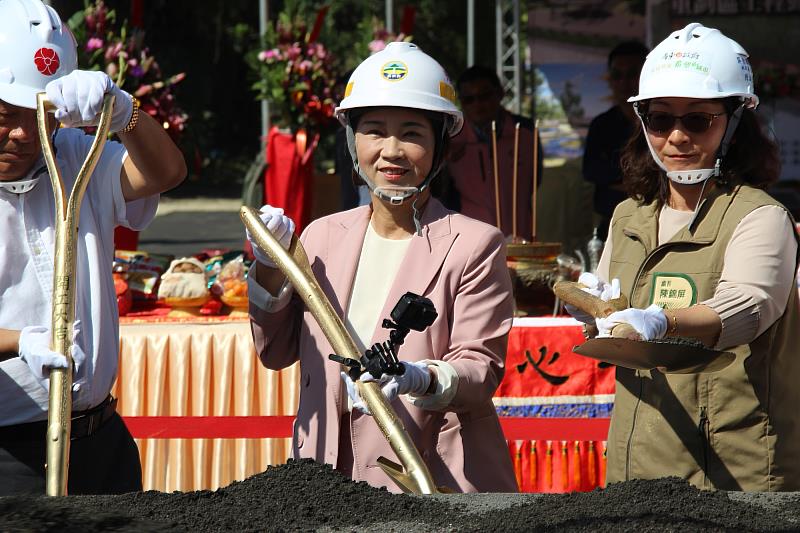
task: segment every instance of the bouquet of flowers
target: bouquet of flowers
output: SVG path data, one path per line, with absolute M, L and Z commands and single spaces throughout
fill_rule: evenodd
M 185 78 L 184 72 L 165 78 L 155 58 L 144 44 L 144 32 L 138 29 L 129 32 L 127 21 L 117 24 L 115 11 L 108 8 L 103 0 L 85 0 L 84 9 L 77 12 L 69 19 L 68 23 L 77 41 L 80 68 L 105 71 L 119 87 L 141 100 L 141 109 L 163 125 L 168 134 L 177 142 L 189 116 L 177 105 L 173 91 L 174 86 Z
M 301 19 L 292 20 L 282 13 L 277 24 L 267 30 L 259 50 L 248 58 L 258 75 L 258 79 L 253 86 L 259 98 L 269 100 L 283 126 L 295 128 L 304 127 L 318 131 L 333 123 L 332 119 L 337 100 L 335 92 L 337 77 L 335 59 L 322 43 L 316 41 L 315 31 L 309 32 L 308 27 Z

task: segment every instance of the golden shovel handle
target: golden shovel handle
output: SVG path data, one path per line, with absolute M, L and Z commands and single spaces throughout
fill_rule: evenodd
M 105 94 L 100 120 L 93 143 L 69 193 L 69 195 L 56 160 L 51 131 L 55 121 L 48 115 L 56 109 L 53 104 L 47 100 L 46 93 L 38 93 L 37 98 L 37 123 L 41 145 L 51 182 L 55 201 L 55 230 L 54 273 L 51 318 L 51 350 L 64 355 L 69 363 L 67 369 L 51 369 L 50 378 L 46 467 L 46 495 L 51 496 L 63 496 L 67 494 L 72 403 L 72 365 L 71 352 L 75 310 L 76 262 L 78 225 L 81 204 L 87 185 L 104 149 L 110 126 L 114 100 L 114 95 Z
M 279 243 L 261 221 L 257 210 L 243 205 L 239 213 L 243 222 L 260 248 L 264 250 L 291 282 L 295 291 L 301 298 L 319 325 L 335 353 L 343 357 L 360 360 L 360 353 L 355 343 L 316 280 L 304 249 L 298 238 L 294 234 L 288 251 Z M 381 467 L 404 491 L 419 494 L 430 494 L 438 492 L 428 469 L 402 423 L 382 392 L 377 382 L 356 382 L 359 393 L 391 447 L 404 467 L 404 472 L 394 467 L 392 461 L 378 461 Z
M 606 301 L 583 290 L 585 286 L 577 282 L 559 281 L 554 284 L 553 291 L 558 298 L 565 303 L 574 306 L 596 318 L 604 318 L 615 312 L 628 308 L 628 300 L 623 294 L 618 298 Z M 612 329 L 612 337 L 635 339 L 640 337 L 634 328 L 627 324 L 620 324 Z

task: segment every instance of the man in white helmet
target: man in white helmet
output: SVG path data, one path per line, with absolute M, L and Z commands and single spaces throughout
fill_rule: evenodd
M 43 160 L 36 122 L 36 93 L 44 92 L 56 107 L 55 118 L 63 126 L 54 133 L 55 156 L 69 191 L 94 139 L 75 127 L 96 125 L 105 93 L 115 95 L 111 127 L 121 142 L 108 142 L 89 182 L 81 208 L 77 243 L 76 318 L 72 356 L 74 363 L 72 436 L 68 493 L 120 493 L 141 489 L 141 472 L 137 447 L 115 410 L 116 401 L 108 395 L 116 376 L 118 353 L 118 317 L 112 273 L 114 227 L 120 225 L 141 230 L 154 216 L 160 193 L 181 183 L 186 171 L 182 155 L 158 123 L 142 111 L 134 97 L 118 88 L 104 73 L 77 70 L 76 41 L 56 12 L 38 0 L 0 0 L 0 218 L 4 230 L 0 236 L 0 449 L 0 495 L 44 492 L 49 369 L 67 366 L 67 358 L 49 349 L 54 260 L 54 201 L 51 183 Z
M 798 245 L 792 217 L 786 209 L 762 190 L 779 177 L 778 148 L 764 133 L 754 112 L 759 100 L 753 91 L 752 72 L 744 48 L 718 31 L 695 23 L 673 33 L 648 55 L 641 74 L 638 95 L 631 98 L 641 124 L 635 141 L 623 154 L 624 183 L 631 197 L 616 208 L 593 290 L 603 292 L 607 280 L 616 281 L 633 306 L 594 323 L 603 336 L 619 323 L 631 324 L 645 341 L 666 337 L 690 337 L 716 349 L 734 352 L 737 360 L 718 373 L 681 375 L 617 368 L 616 398 L 608 441 L 608 481 L 680 475 L 698 487 L 750 491 L 800 491 L 800 410 L 800 342 L 797 335 L 800 313 L 795 279 Z
M 491 397 L 503 377 L 507 338 L 512 318 L 513 304 L 502 233 L 491 226 L 445 209 L 430 193 L 430 183 L 441 169 L 449 141 L 462 127 L 462 113 L 454 106 L 454 89 L 441 66 L 412 43 L 396 42 L 362 62 L 348 81 L 345 98 L 335 112 L 345 127 L 354 169 L 371 190 L 371 204 L 316 220 L 300 236 L 319 283 L 362 351 L 389 337 L 380 324 L 407 291 L 431 300 L 439 315 L 428 329 L 410 332 L 399 352 L 403 375 L 381 377 L 382 388 L 430 469 L 435 482 L 463 492 L 517 490 L 508 452 Z M 358 395 L 351 379 L 326 357 L 334 351 L 276 266 L 251 238 L 256 261 L 249 279 L 251 323 L 257 350 L 265 366 L 276 370 L 300 361 L 302 370 L 300 403 L 293 438 L 293 456 L 331 464 L 351 478 L 399 492 L 399 488 L 377 465 L 378 456 L 398 460 Z M 289 247 L 295 224 L 279 209 L 263 206 L 261 220 L 283 245 Z M 374 379 L 368 372 L 356 378 Z

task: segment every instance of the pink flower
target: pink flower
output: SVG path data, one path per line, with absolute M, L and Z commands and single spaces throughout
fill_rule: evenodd
M 122 51 L 123 43 L 119 42 L 111 46 L 106 49 L 105 56 L 106 61 L 110 62 L 111 61 L 115 61 Z
M 297 43 L 293 43 L 289 48 L 287 51 L 287 55 L 289 59 L 294 59 L 298 57 L 299 57 L 302 52 L 301 48 L 300 47 Z
M 376 40 L 371 41 L 368 46 L 369 49 L 372 54 L 376 53 L 383 50 L 386 46 L 386 45 L 385 41 L 376 39 Z
M 279 56 L 279 51 L 275 49 L 268 50 L 262 51 L 258 54 L 258 59 L 263 62 L 267 62 L 273 60 Z
M 104 44 L 102 40 L 96 37 L 91 37 L 87 42 L 85 49 L 88 52 L 92 52 L 99 49 L 103 48 Z

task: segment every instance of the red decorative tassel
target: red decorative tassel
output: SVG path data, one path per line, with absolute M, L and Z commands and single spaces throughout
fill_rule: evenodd
M 592 489 L 599 485 L 597 478 L 596 468 L 595 446 L 593 441 L 589 441 L 589 444 L 587 460 L 587 474 L 589 481 L 591 490 Z
M 545 490 L 550 490 L 552 487 L 553 465 L 553 458 L 552 441 L 547 441 L 546 453 L 545 468 Z
M 581 465 L 580 442 L 575 440 L 574 445 L 574 450 L 573 473 L 573 490 L 580 490 L 582 481 L 581 476 Z
M 536 445 L 536 441 L 531 441 L 530 458 L 529 470 L 530 482 L 530 486 L 532 491 L 536 492 L 538 487 L 537 476 L 537 461 L 538 461 Z
M 513 462 L 515 475 L 518 487 L 518 490 L 522 491 L 522 480 L 521 457 L 521 445 L 519 441 L 514 442 L 514 458 Z
M 567 491 L 569 488 L 568 463 L 568 448 L 567 441 L 562 441 L 561 444 L 561 467 L 562 489 L 563 491 Z

